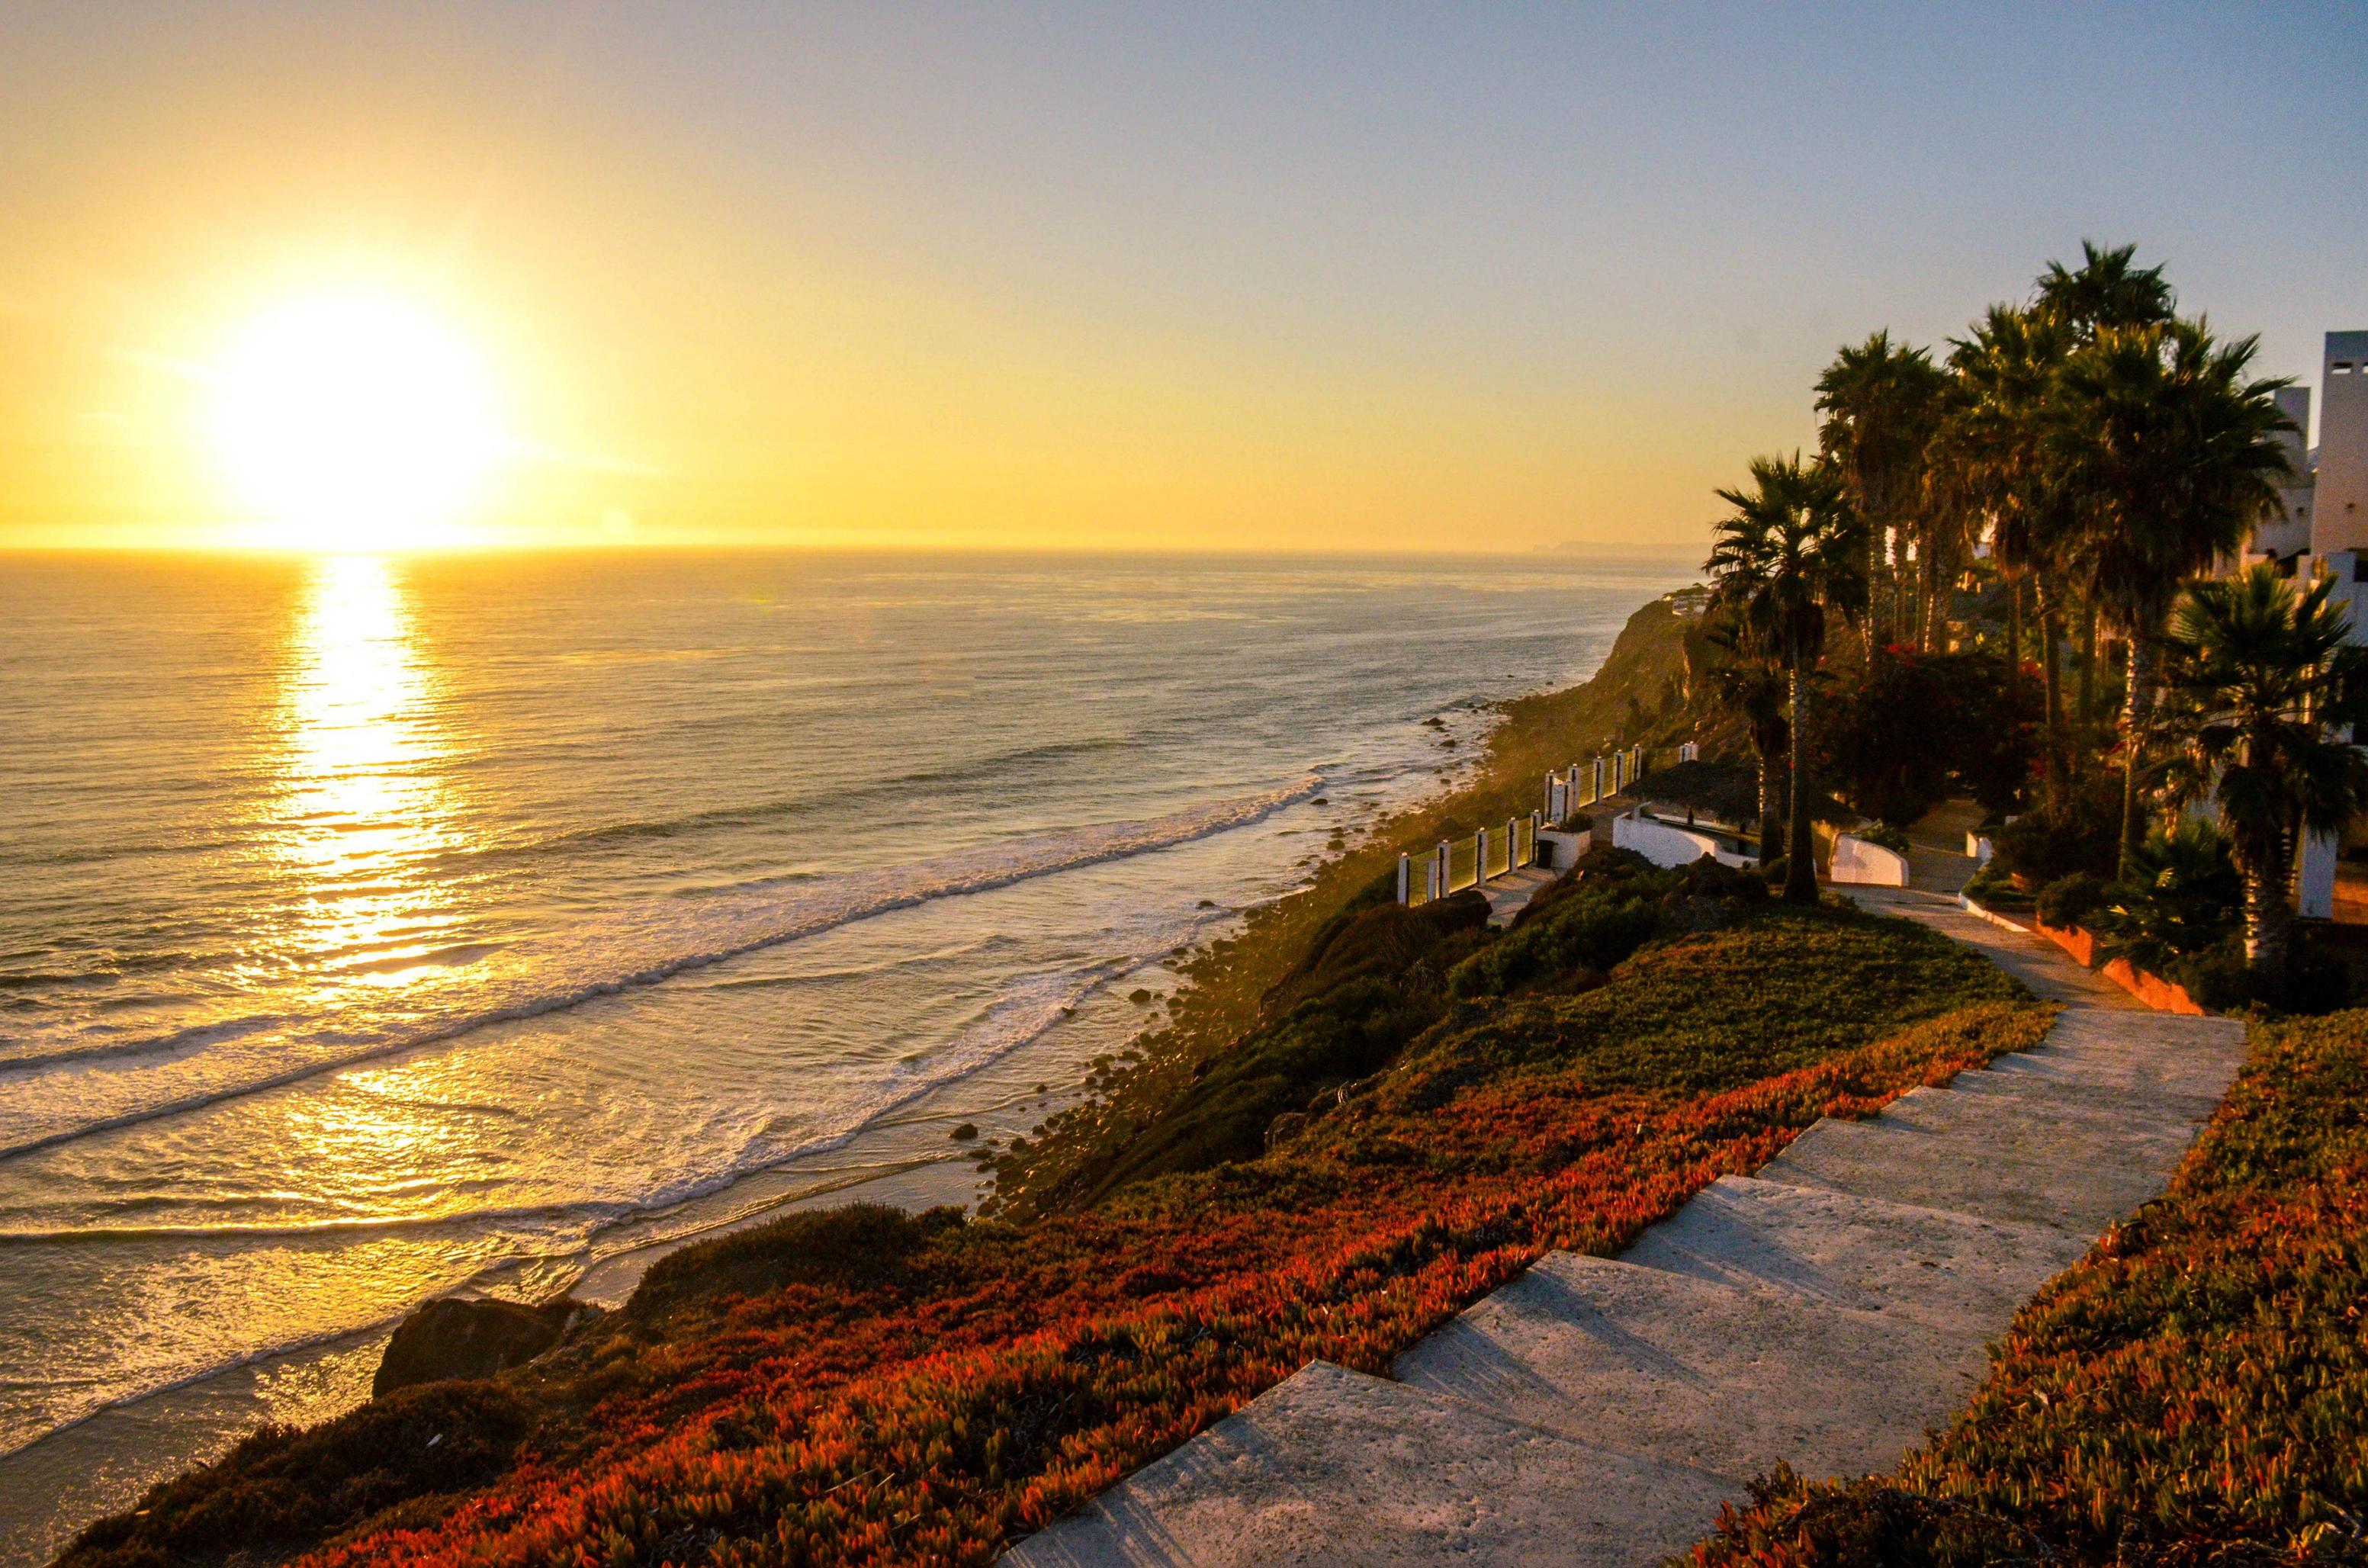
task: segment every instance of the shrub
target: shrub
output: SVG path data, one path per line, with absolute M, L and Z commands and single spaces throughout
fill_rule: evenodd
M 1981 867 L 1967 882 L 1963 891 L 1967 898 L 1987 909 L 1998 912 L 2028 912 L 2033 908 L 2034 901 L 2032 894 L 2017 887 L 2002 861 L 1995 857 Z
M 947 1207 L 918 1213 L 875 1203 L 796 1212 L 776 1221 L 679 1249 L 659 1258 L 645 1274 L 623 1315 L 636 1328 L 685 1313 L 686 1310 L 723 1298 L 776 1292 L 792 1284 L 825 1285 L 860 1290 L 894 1282 L 912 1256 L 937 1233 L 962 1221 L 962 1210 Z
M 2140 968 L 2161 973 L 2177 959 L 2202 954 L 2224 941 L 2239 925 L 2244 887 L 2224 835 L 2208 821 L 2183 818 L 2168 835 L 2157 828 L 2132 857 L 2129 875 L 2109 887 L 2094 923 L 2113 954 L 2124 957 Z
M 1998 857 L 2007 870 L 2034 888 L 2078 872 L 2086 872 L 2101 879 L 2112 877 L 2117 868 L 2121 807 L 2118 779 L 2095 770 L 2067 782 L 2062 801 L 2020 816 L 1992 836 Z
M 2330 1013 L 2351 1004 L 2353 983 L 2346 966 L 2305 933 L 2298 933 L 2288 973 L 2274 984 L 2260 985 L 2246 961 L 2240 937 L 2232 934 L 2202 952 L 2171 960 L 2159 972 L 2186 990 L 2196 1003 L 2214 1011 L 2231 1011 L 2255 1004 L 2288 1014 L 2313 1016 Z
M 2061 930 L 2086 924 L 2107 902 L 2106 885 L 2099 877 L 2082 871 L 2051 881 L 2038 893 L 2034 907 L 2041 922 Z
M 483 1485 L 511 1466 L 529 1428 L 530 1408 L 508 1384 L 487 1381 L 453 1381 L 404 1388 L 306 1432 L 268 1426 L 246 1437 L 219 1460 L 149 1490 L 136 1511 L 93 1524 L 61 1557 L 77 1568 L 165 1568 L 200 1554 L 247 1552 L 303 1541 L 363 1516 L 424 1494 L 451 1493 Z

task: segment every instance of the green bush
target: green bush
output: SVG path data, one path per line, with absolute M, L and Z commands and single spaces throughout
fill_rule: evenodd
M 2034 905 L 2032 895 L 2016 886 L 2001 860 L 1994 858 L 1974 874 L 1963 890 L 1967 898 L 1991 911 L 2001 913 L 2031 912 Z
M 1263 1005 L 1264 1017 L 1229 1050 L 1202 1062 L 1193 1080 L 1145 1121 L 1092 1179 L 1086 1195 L 1090 1201 L 1152 1176 L 1197 1170 L 1258 1156 L 1278 1117 L 1302 1109 L 1318 1094 L 1378 1072 L 1440 1017 L 1447 1005 L 1445 974 L 1487 937 L 1486 899 L 1470 892 L 1409 908 L 1388 903 L 1351 908 L 1320 931 L 1304 960 L 1269 991 Z
M 2304 1016 L 2324 1015 L 2351 1006 L 2352 987 L 2350 972 L 2340 960 L 2324 950 L 2305 933 L 2299 936 L 2287 974 L 2267 986 L 2258 983 L 2246 962 L 2240 936 L 2232 934 L 2204 951 L 2169 961 L 2158 973 L 2182 987 L 2196 1003 L 2213 1011 L 2229 1011 L 2257 1004 L 2282 1013 Z
M 2175 960 L 2205 953 L 2237 931 L 2245 889 L 2224 835 L 2210 822 L 2184 818 L 2168 835 L 2157 829 L 2133 855 L 2129 874 L 2111 887 L 2094 923 L 2112 955 L 2124 957 L 2140 968 L 2160 973 Z
M 2038 893 L 2034 908 L 2042 923 L 2062 930 L 2086 924 L 2107 902 L 2106 883 L 2097 876 L 2087 872 L 2077 872 L 2048 882 Z
M 136 1510 L 93 1524 L 60 1559 L 79 1568 L 159 1568 L 198 1561 L 281 1561 L 281 1543 L 307 1543 L 331 1529 L 423 1494 L 457 1493 L 487 1483 L 512 1465 L 531 1426 L 532 1411 L 511 1383 L 449 1380 L 396 1391 L 306 1432 L 266 1425 L 245 1437 L 220 1460 L 150 1489 Z
M 1541 977 L 1568 973 L 1598 974 L 1619 963 L 1659 931 L 1658 904 L 1633 884 L 1610 884 L 1583 889 L 1577 896 L 1560 902 L 1545 917 L 1528 923 L 1459 963 L 1449 978 L 1449 994 L 1459 998 L 1508 994 Z
M 2100 770 L 2076 778 L 2067 785 L 2063 801 L 2021 815 L 1992 835 L 1998 857 L 2008 872 L 2021 877 L 2028 885 L 2038 887 L 2079 871 L 2108 879 L 2116 872 L 2121 820 L 2119 779 Z

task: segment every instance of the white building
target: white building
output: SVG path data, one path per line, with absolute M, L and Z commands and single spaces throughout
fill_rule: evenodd
M 2284 573 L 2306 580 L 2324 574 L 2336 580 L 2336 594 L 2350 608 L 2354 642 L 2368 642 L 2368 331 L 2328 332 L 2325 340 L 2320 386 L 2319 440 L 2316 449 L 2305 448 L 2311 402 L 2308 388 L 2288 388 L 2278 394 L 2279 404 L 2299 429 L 2287 438 L 2297 478 L 2282 491 L 2287 517 L 2258 528 L 2243 556 L 2247 563 L 2272 559 Z M 2332 913 L 2337 840 L 2332 835 L 2312 836 L 2304 847 L 2298 879 L 2300 912 L 2307 916 L 2327 917 Z
M 2368 553 L 2368 331 L 2331 332 L 2326 335 L 2320 387 L 2319 439 L 2316 449 L 2305 447 L 2312 394 L 2307 387 L 2286 388 L 2278 394 L 2279 405 L 2299 428 L 2286 439 L 2297 477 L 2283 490 L 2287 517 L 2258 528 L 2246 551 L 2245 561 L 2275 560 L 2286 573 L 2308 578 L 2325 571 L 2349 585 L 2368 575 L 2361 562 Z

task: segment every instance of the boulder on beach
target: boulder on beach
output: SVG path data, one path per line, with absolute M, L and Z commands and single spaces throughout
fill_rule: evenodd
M 534 1307 L 500 1300 L 448 1298 L 429 1302 L 412 1312 L 393 1332 L 372 1383 L 373 1398 L 412 1385 L 446 1380 L 484 1378 L 529 1361 L 551 1348 L 581 1316 L 599 1310 L 564 1297 Z

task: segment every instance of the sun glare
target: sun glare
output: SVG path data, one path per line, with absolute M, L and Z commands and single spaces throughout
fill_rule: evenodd
M 449 325 L 401 298 L 368 292 L 335 292 L 291 300 L 249 323 L 216 367 L 212 437 L 221 460 L 244 501 L 263 516 L 272 543 L 325 551 L 376 551 L 439 543 L 484 487 L 503 447 L 492 386 L 482 361 Z

